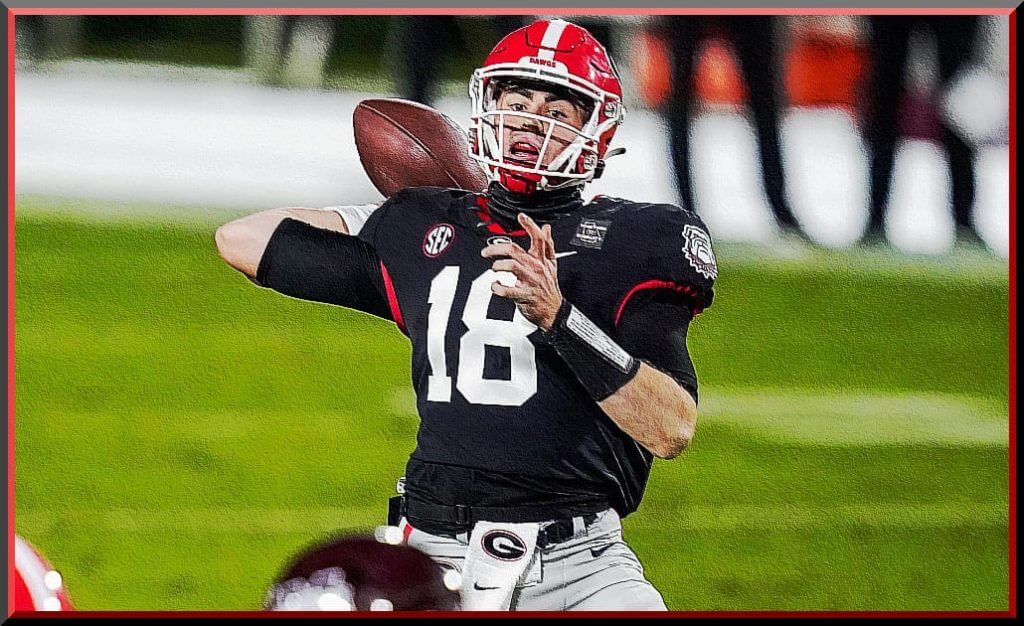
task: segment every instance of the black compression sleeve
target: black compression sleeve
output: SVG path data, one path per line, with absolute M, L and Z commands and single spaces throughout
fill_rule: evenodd
M 321 229 L 299 220 L 285 218 L 272 235 L 262 256 L 256 275 L 256 283 L 293 297 L 347 307 L 387 319 L 392 318 L 383 282 L 380 259 L 370 245 L 356 237 L 325 229 Z
M 689 323 L 693 317 L 689 304 L 671 292 L 656 290 L 639 294 L 635 299 L 630 301 L 618 326 L 618 335 L 623 346 L 629 353 L 671 376 L 697 400 L 698 384 L 695 370 L 687 349 L 686 338 Z

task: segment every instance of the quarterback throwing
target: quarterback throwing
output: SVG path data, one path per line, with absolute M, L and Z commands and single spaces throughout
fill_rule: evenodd
M 675 206 L 601 197 L 584 202 L 581 189 L 605 169 L 613 136 L 624 115 L 621 81 L 605 49 L 582 27 L 560 20 L 541 20 L 505 36 L 472 77 L 471 154 L 490 177 L 486 192 L 424 187 L 401 190 L 377 208 L 274 209 L 233 221 L 217 230 L 217 245 L 224 260 L 260 285 L 294 297 L 348 307 L 394 321 L 412 343 L 412 377 L 420 420 L 416 447 L 406 467 L 404 496 L 397 511 L 405 542 L 462 574 L 462 608 L 509 610 L 665 610 L 665 604 L 621 534 L 620 519 L 638 508 L 654 458 L 671 459 L 684 450 L 694 435 L 698 383 L 685 341 L 691 319 L 712 303 L 717 268 L 707 228 L 695 214 Z

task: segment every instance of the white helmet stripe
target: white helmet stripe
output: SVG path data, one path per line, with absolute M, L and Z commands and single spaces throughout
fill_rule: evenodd
M 568 22 L 561 20 L 550 21 L 540 44 L 542 48 L 552 48 L 539 50 L 538 57 L 545 60 L 553 60 L 555 52 L 553 49 L 558 47 L 559 42 Z

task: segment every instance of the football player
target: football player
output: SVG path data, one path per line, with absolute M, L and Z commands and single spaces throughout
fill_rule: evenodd
M 540 20 L 505 37 L 472 77 L 471 152 L 492 181 L 485 192 L 416 187 L 396 193 L 378 208 L 276 209 L 222 225 L 215 236 L 222 258 L 258 284 L 298 298 L 354 308 L 393 321 L 412 343 L 412 377 L 420 420 L 416 448 L 409 459 L 397 522 L 408 544 L 462 572 L 463 609 L 570 610 L 665 610 L 665 604 L 622 537 L 620 519 L 638 508 L 654 458 L 671 459 L 684 450 L 694 435 L 698 381 L 685 343 L 689 323 L 712 303 L 717 267 L 707 229 L 695 213 L 673 206 L 598 196 L 586 203 L 581 192 L 616 152 L 609 145 L 624 115 L 621 81 L 603 46 L 583 28 L 561 20 Z

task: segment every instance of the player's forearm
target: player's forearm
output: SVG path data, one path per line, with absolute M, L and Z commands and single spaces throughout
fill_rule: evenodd
M 557 351 L 600 407 L 621 429 L 658 457 L 667 459 L 677 456 L 686 446 L 693 435 L 696 417 L 695 400 L 673 378 L 632 356 L 570 303 L 563 300 L 549 328 L 544 328 L 546 339 Z
M 230 265 L 251 279 L 255 278 L 256 272 L 268 242 L 276 229 L 285 218 L 296 219 L 318 227 L 348 234 L 345 221 L 337 212 L 318 209 L 302 208 L 279 208 L 264 211 L 235 220 L 222 226 L 216 231 L 215 238 L 219 254 Z
M 607 398 L 599 402 L 599 406 L 621 429 L 659 458 L 670 459 L 681 453 L 687 446 L 694 435 L 697 413 L 697 408 L 693 397 L 670 376 L 644 363 L 631 380 Z

